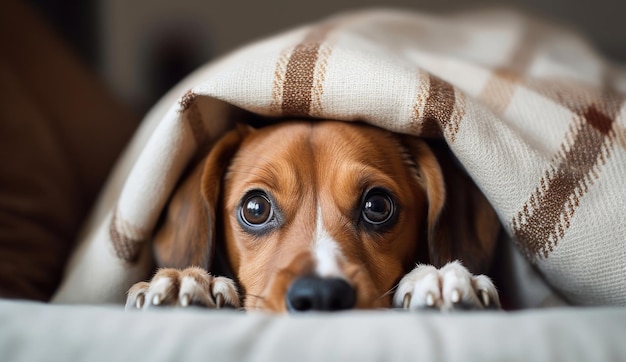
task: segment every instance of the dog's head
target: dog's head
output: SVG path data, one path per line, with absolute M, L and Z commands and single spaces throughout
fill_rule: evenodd
M 288 122 L 257 129 L 239 127 L 222 138 L 209 154 L 181 184 L 170 202 L 166 221 L 154 240 L 158 266 L 184 267 L 194 265 L 208 267 L 214 245 L 221 249 L 245 294 L 245 308 L 275 311 L 337 310 L 341 309 L 390 307 L 390 290 L 418 261 L 439 265 L 454 259 L 462 259 L 471 270 L 480 272 L 489 265 L 499 226 L 494 212 L 469 178 L 462 173 L 445 147 L 428 145 L 423 141 L 361 124 L 326 121 L 322 122 Z

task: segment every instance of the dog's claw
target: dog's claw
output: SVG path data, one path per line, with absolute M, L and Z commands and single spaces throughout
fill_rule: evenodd
M 454 289 L 451 294 L 450 299 L 452 303 L 456 304 L 460 302 L 461 301 L 461 297 L 460 293 L 458 289 Z
M 481 300 L 483 304 L 485 307 L 489 307 L 490 303 L 490 300 L 488 292 L 484 290 L 480 290 L 479 295 L 480 293 Z
M 162 301 L 161 295 L 160 294 L 156 294 L 153 298 L 152 300 L 152 304 L 156 306 L 160 305 Z
M 189 294 L 185 294 L 181 297 L 180 302 L 180 303 L 182 307 L 186 307 L 189 306 L 190 302 L 190 298 Z
M 135 307 L 138 309 L 141 309 L 144 303 L 145 299 L 145 295 L 142 293 L 138 295 L 135 303 Z
M 427 294 L 425 302 L 428 307 L 432 307 L 435 305 L 435 301 L 434 296 L 431 292 L 427 293 Z
M 216 308 L 219 309 L 224 305 L 224 297 L 221 293 L 217 293 L 215 297 Z
M 403 300 L 403 309 L 409 309 L 410 304 L 411 300 L 411 295 L 410 293 L 406 293 Z

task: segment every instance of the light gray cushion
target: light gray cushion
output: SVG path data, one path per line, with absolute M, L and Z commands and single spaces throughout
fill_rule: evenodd
M 448 314 L 414 314 L 397 311 L 350 312 L 333 314 L 311 314 L 294 317 L 262 314 L 246 314 L 234 311 L 186 310 L 159 310 L 152 312 L 124 312 L 120 307 L 51 305 L 29 302 L 18 303 L 0 300 L 0 360 L 7 361 L 166 361 L 234 361 L 243 360 L 266 361 L 414 361 L 418 360 L 459 361 L 605 361 L 626 360 L 626 308 L 559 308 L 508 313 L 502 312 L 484 312 Z

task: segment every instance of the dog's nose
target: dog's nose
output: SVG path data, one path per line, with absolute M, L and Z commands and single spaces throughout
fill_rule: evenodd
M 356 300 L 355 292 L 351 285 L 344 280 L 339 278 L 324 278 L 313 276 L 308 276 L 297 279 L 289 288 L 286 297 L 286 302 L 289 312 L 322 311 L 336 311 L 350 309 L 354 307 Z

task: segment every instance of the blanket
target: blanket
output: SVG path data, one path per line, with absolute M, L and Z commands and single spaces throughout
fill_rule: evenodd
M 119 162 L 83 232 L 55 301 L 122 301 L 129 285 L 148 276 L 151 266 L 150 239 L 163 209 L 184 168 L 231 127 L 256 115 L 276 119 L 301 117 L 366 122 L 395 132 L 444 139 L 494 207 L 505 229 L 528 260 L 534 263 L 552 287 L 572 303 L 586 305 L 626 305 L 626 191 L 626 72 L 599 56 L 589 44 L 573 32 L 514 12 L 498 10 L 436 16 L 389 10 L 373 10 L 336 16 L 257 42 L 202 67 L 179 84 L 153 108 Z

